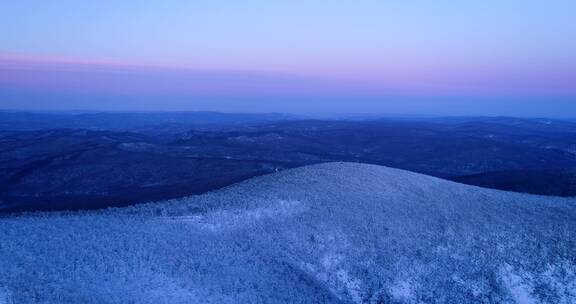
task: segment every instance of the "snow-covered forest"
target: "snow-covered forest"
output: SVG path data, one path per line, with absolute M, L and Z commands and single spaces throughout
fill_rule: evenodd
M 299 168 L 256 178 L 207 194 L 168 201 L 107 210 L 51 213 L 33 213 L 0 217 L 0 303 L 543 303 L 576 303 L 576 199 L 539 196 L 484 189 L 381 166 L 347 163 L 330 163 Z

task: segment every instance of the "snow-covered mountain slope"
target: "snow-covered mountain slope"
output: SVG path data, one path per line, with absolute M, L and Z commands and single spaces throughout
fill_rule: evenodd
M 257 178 L 208 194 L 164 202 L 96 212 L 34 214 L 0 219 L 0 295 L 15 303 L 479 303 L 576 303 L 576 201 L 572 199 L 537 196 L 482 189 L 409 172 L 379 166 L 348 163 L 329 163 L 299 168 Z

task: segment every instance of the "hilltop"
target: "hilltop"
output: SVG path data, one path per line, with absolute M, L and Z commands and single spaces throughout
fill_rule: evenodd
M 207 194 L 155 203 L 96 211 L 27 214 L 0 219 L 0 294 L 18 303 L 273 303 L 474 303 L 478 302 L 531 303 L 571 303 L 576 301 L 576 200 L 507 192 L 460 184 L 416 173 L 374 165 L 350 163 L 327 163 L 297 168 L 255 178 Z

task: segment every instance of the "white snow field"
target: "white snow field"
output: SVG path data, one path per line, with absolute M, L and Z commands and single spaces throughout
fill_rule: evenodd
M 328 163 L 289 170 L 253 179 L 204 195 L 126 208 L 87 212 L 55 213 L 38 213 L 0 218 L 0 303 L 210 303 L 576 303 L 576 200 L 511 193 L 463 185 L 415 173 L 380 166 L 350 163 Z

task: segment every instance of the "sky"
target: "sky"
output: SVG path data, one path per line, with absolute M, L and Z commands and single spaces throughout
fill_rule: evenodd
M 489 0 L 482 1 L 426 0 L 390 1 L 383 0 L 331 1 L 258 1 L 110 0 L 88 1 L 66 0 L 0 0 L 0 108 L 39 110 L 212 110 L 232 112 L 361 113 L 550 116 L 576 116 L 576 0 Z

